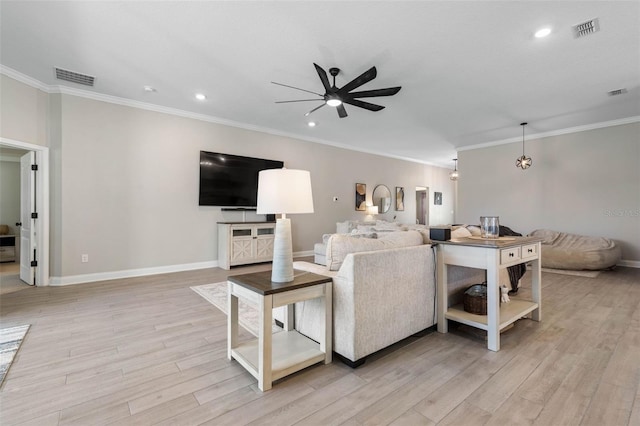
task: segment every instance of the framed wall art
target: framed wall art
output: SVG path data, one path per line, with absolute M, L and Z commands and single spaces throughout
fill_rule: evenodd
M 404 188 L 402 187 L 396 187 L 396 206 L 395 210 L 398 211 L 404 211 Z
M 355 211 L 366 211 L 366 184 L 362 183 L 355 183 Z
M 442 193 L 440 192 L 434 192 L 434 205 L 442 205 Z

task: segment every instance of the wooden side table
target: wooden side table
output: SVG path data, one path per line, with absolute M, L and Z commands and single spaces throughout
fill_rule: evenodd
M 258 380 L 258 386 L 261 391 L 270 390 L 274 381 L 319 362 L 330 363 L 332 358 L 332 278 L 312 273 L 294 270 L 294 281 L 287 283 L 279 283 L 271 282 L 271 271 L 232 276 L 228 276 L 228 360 L 235 359 Z M 324 306 L 325 316 L 323 339 L 318 343 L 293 330 L 293 303 L 321 297 Z M 260 321 L 258 338 L 243 343 L 238 343 L 238 302 L 239 298 L 257 308 L 260 314 Z M 288 313 L 283 332 L 272 333 L 272 308 L 287 306 Z
M 534 237 L 508 237 L 495 240 L 488 240 L 468 238 L 453 239 L 449 241 L 439 241 L 437 247 L 437 307 L 438 317 L 437 330 L 441 333 L 448 333 L 448 320 L 452 320 L 487 331 L 488 349 L 494 351 L 500 351 L 500 331 L 510 324 L 530 313 L 533 320 L 542 321 L 541 307 L 542 303 L 541 290 L 541 239 Z M 487 315 L 478 315 L 466 312 L 462 305 L 449 306 L 447 272 L 448 265 L 456 265 L 487 270 Z M 513 299 L 501 307 L 499 300 L 498 270 L 524 262 L 531 262 L 532 286 L 532 300 Z

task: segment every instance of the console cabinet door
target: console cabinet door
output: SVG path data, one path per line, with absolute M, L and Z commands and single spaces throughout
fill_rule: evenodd
M 253 228 L 240 228 L 232 227 L 231 234 L 231 263 L 242 262 L 246 260 L 252 260 L 255 256 L 253 246 Z
M 271 261 L 273 257 L 273 249 L 275 230 L 275 223 L 270 222 L 268 223 L 226 224 L 218 223 L 218 266 L 228 270 L 232 266 Z
M 255 254 L 256 258 L 261 260 L 268 261 L 272 260 L 273 256 L 274 234 L 275 234 L 273 225 L 267 227 L 261 226 L 257 226 L 255 229 L 255 237 L 254 241 L 255 245 Z

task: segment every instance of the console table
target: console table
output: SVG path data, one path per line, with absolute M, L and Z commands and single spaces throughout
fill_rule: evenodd
M 235 359 L 258 380 L 258 386 L 261 391 L 270 390 L 274 381 L 319 362 L 330 363 L 332 359 L 332 278 L 303 271 L 294 270 L 294 281 L 286 283 L 276 283 L 271 281 L 271 271 L 267 271 L 228 277 L 228 360 Z M 324 338 L 318 343 L 293 330 L 293 303 L 321 297 L 325 311 Z M 258 339 L 238 343 L 238 297 L 258 309 L 260 317 Z M 284 323 L 284 331 L 272 334 L 272 308 L 287 306 L 288 313 Z
M 485 239 L 463 238 L 446 241 L 439 241 L 437 247 L 437 290 L 438 332 L 448 333 L 448 319 L 488 331 L 488 350 L 500 351 L 500 330 L 526 315 L 530 313 L 533 320 L 542 321 L 541 308 L 541 239 L 534 237 L 502 237 L 498 239 Z M 456 265 L 487 270 L 487 315 L 478 315 L 466 312 L 461 305 L 449 306 L 448 300 L 447 265 Z M 512 298 L 511 301 L 500 306 L 500 296 L 498 278 L 498 270 L 524 262 L 531 262 L 532 286 L 532 299 L 526 300 Z

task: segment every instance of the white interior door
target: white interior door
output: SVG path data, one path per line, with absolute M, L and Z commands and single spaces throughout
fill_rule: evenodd
M 21 202 L 20 215 L 21 219 L 20 232 L 20 279 L 30 285 L 35 285 L 35 267 L 31 264 L 35 260 L 36 247 L 35 228 L 34 224 L 35 220 L 32 215 L 35 211 L 35 194 L 36 196 L 34 173 L 31 166 L 35 164 L 35 152 L 30 152 L 21 157 Z

